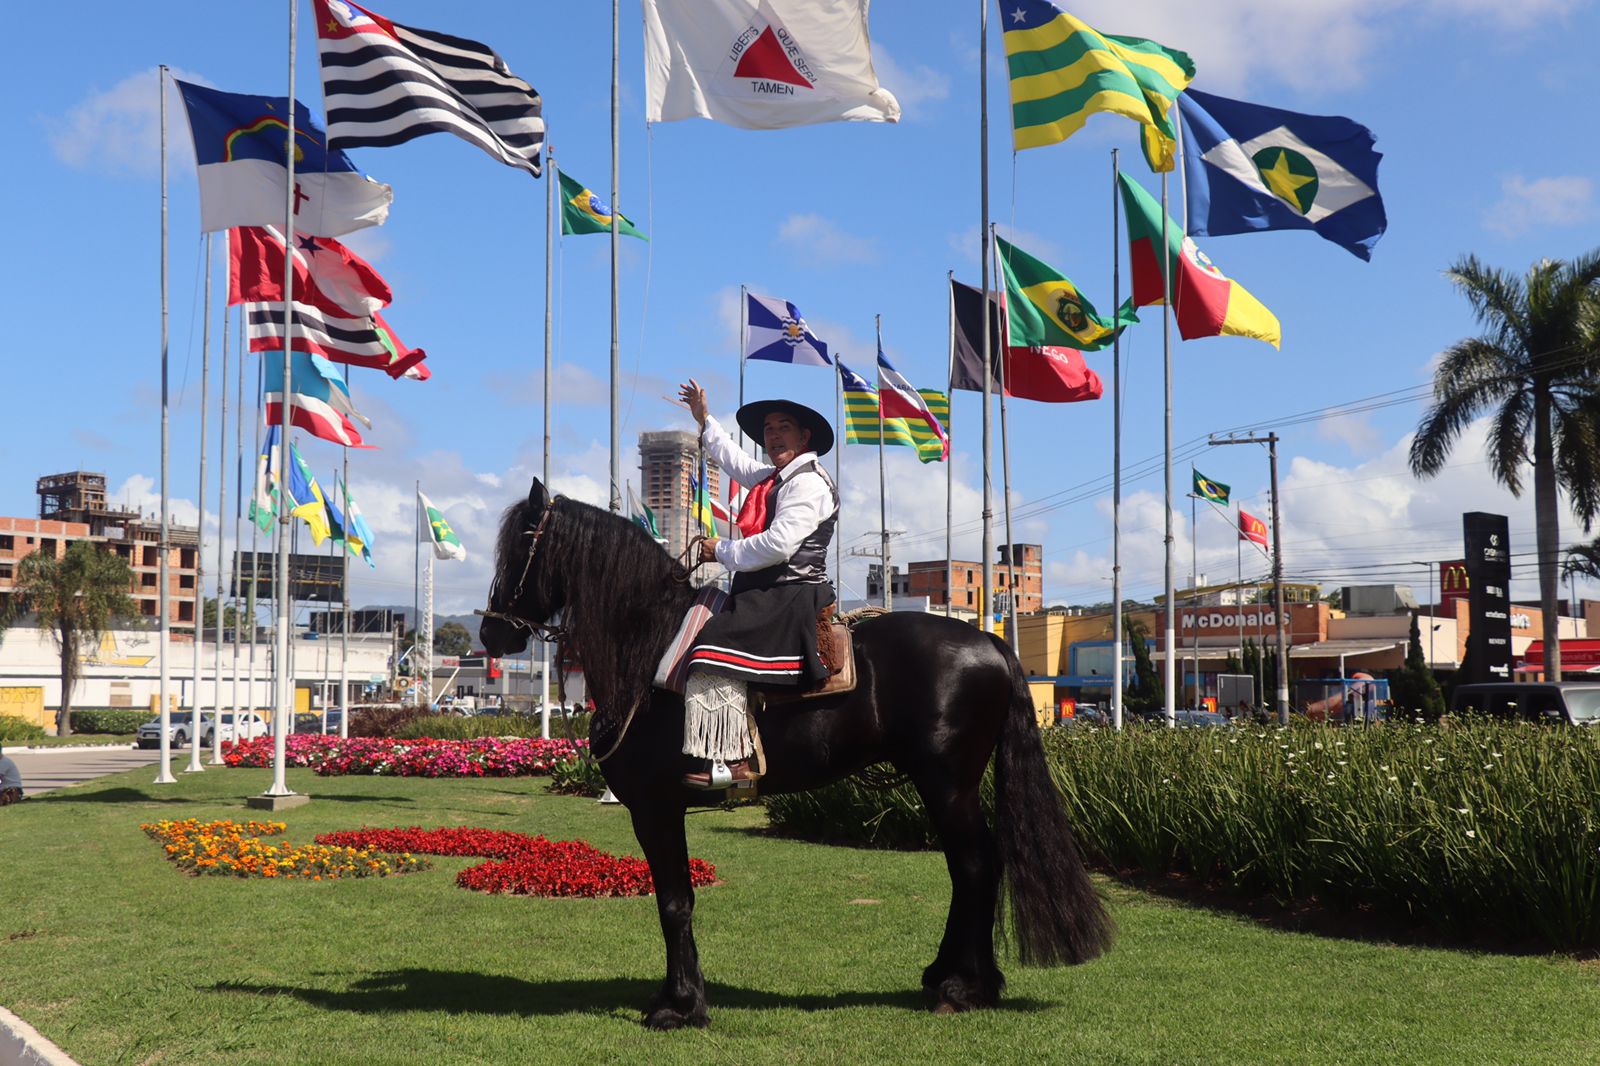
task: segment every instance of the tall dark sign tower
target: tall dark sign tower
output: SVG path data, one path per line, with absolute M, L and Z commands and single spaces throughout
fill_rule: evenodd
M 1471 511 L 1463 515 L 1465 559 L 1469 589 L 1470 630 L 1467 645 L 1467 664 L 1470 668 L 1469 683 L 1511 680 L 1511 634 L 1509 588 L 1511 576 L 1508 522 L 1505 516 Z

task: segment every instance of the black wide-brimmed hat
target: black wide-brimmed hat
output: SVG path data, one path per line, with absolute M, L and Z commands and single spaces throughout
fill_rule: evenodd
M 834 444 L 834 432 L 825 417 L 816 411 L 800 403 L 783 399 L 751 401 L 740 408 L 736 416 L 737 423 L 746 435 L 758 441 L 764 440 L 764 421 L 767 415 L 776 412 L 788 413 L 795 418 L 800 427 L 810 432 L 809 450 L 820 456 L 830 451 Z

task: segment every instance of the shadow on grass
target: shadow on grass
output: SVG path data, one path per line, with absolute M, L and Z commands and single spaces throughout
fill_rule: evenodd
M 231 981 L 217 983 L 201 990 L 260 996 L 290 996 L 320 1009 L 378 1014 L 405 1011 L 530 1016 L 574 1014 L 608 1014 L 618 1010 L 639 1012 L 659 988 L 655 981 L 631 978 L 557 981 L 532 981 L 509 976 L 420 968 L 386 971 L 354 982 L 347 990 Z M 910 989 L 899 992 L 844 991 L 828 994 L 795 994 L 745 988 L 711 982 L 706 989 L 712 1012 L 721 1009 L 821 1011 L 857 1007 L 885 1007 L 923 1013 L 926 1009 L 920 992 Z M 1052 1005 L 1043 1001 L 1022 998 L 1003 1001 L 998 1010 L 1035 1011 Z
M 161 805 L 180 805 L 205 803 L 214 801 L 192 798 L 154 795 L 139 789 L 124 787 L 117 787 L 90 791 L 51 791 L 28 797 L 27 802 L 31 804 L 68 803 L 97 803 L 112 804 L 139 803 Z

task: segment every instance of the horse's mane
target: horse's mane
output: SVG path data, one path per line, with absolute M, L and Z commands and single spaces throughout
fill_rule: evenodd
M 526 590 L 542 604 L 560 603 L 562 624 L 569 646 L 581 663 L 599 714 L 624 715 L 648 702 L 655 667 L 677 629 L 693 597 L 685 568 L 634 522 L 578 501 L 558 496 L 550 501 L 552 511 L 527 578 Z M 506 510 L 497 542 L 495 579 L 501 588 L 518 588 L 529 547 L 529 533 L 541 518 L 524 499 Z

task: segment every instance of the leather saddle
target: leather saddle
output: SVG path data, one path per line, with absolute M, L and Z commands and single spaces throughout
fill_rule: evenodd
M 818 613 L 815 621 L 818 653 L 820 659 L 830 672 L 828 678 L 819 685 L 808 690 L 778 689 L 764 690 L 761 694 L 763 706 L 770 706 L 854 691 L 857 681 L 857 674 L 853 651 L 853 638 L 850 630 L 845 624 L 833 620 L 833 604 Z

